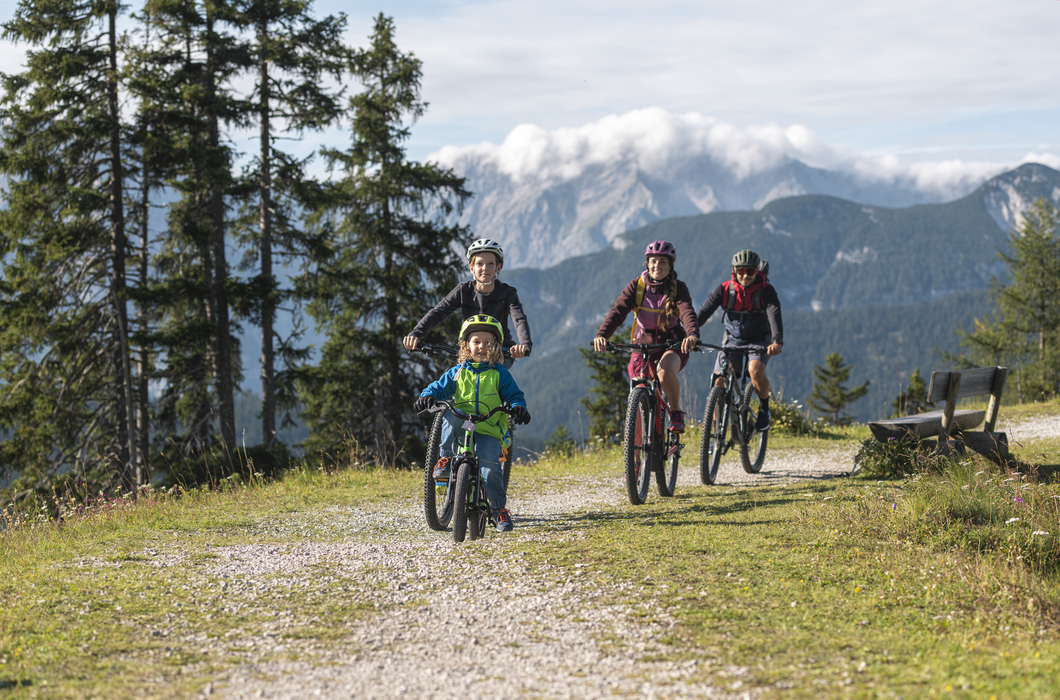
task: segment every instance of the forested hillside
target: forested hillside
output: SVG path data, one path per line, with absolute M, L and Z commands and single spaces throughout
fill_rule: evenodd
M 678 252 L 676 269 L 698 305 L 727 276 L 733 251 L 750 247 L 770 261 L 770 279 L 779 292 L 785 314 L 785 352 L 770 363 L 770 374 L 788 397 L 803 398 L 812 386 L 811 368 L 834 350 L 855 366 L 851 382 L 871 381 L 869 395 L 852 408 L 862 420 L 880 416 L 899 392 L 899 383 L 919 366 L 925 375 L 940 365 L 934 348 L 954 350 L 958 340 L 954 332 L 988 313 L 986 290 L 992 279 L 1005 271 L 997 252 L 1006 248 L 1007 232 L 998 225 L 1000 194 L 1004 194 L 1006 215 L 1013 217 L 1012 202 L 1027 202 L 1044 194 L 1055 201 L 1060 197 L 1060 173 L 1041 165 L 1027 165 L 997 178 L 966 197 L 950 203 L 897 209 L 870 207 L 830 197 L 806 196 L 778 200 L 755 212 L 723 212 L 660 221 L 621 236 L 610 249 L 562 262 L 552 268 L 505 271 L 504 279 L 518 288 L 535 334 L 534 356 L 516 369 L 518 379 L 523 380 L 538 420 L 523 432 L 527 438 L 545 436 L 561 422 L 579 435 L 578 402 L 591 385 L 576 346 L 586 347 L 621 288 L 642 269 L 643 249 L 650 240 L 665 239 L 674 243 Z M 702 397 L 710 368 L 707 357 L 695 356 L 685 374 L 693 392 Z M 720 324 L 714 319 L 704 330 L 704 338 L 720 337 Z

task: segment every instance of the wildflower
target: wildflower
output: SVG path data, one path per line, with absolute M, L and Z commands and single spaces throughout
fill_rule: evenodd
M 1011 524 L 1015 522 L 1019 522 L 1020 518 L 1016 517 L 1012 517 L 1014 518 L 1011 518 L 1005 522 L 1006 525 Z
M 1050 532 L 1042 531 L 1038 530 L 1033 532 L 1032 535 L 1039 536 L 1048 536 Z
M 963 491 L 969 489 L 969 485 L 964 485 L 961 487 Z
M 1018 495 L 1014 496 L 1012 500 L 1016 503 L 1021 504 L 1024 502 Z
M 893 437 L 889 437 L 888 440 L 890 442 L 895 442 L 896 440 L 896 438 L 892 436 Z
M 892 502 L 892 510 L 893 510 L 897 508 L 897 505 L 895 501 L 893 504 Z

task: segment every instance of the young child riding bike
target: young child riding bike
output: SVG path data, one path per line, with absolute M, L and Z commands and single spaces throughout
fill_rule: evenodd
M 765 370 L 770 357 L 781 353 L 783 344 L 783 328 L 780 303 L 777 293 L 766 277 L 759 254 L 750 250 L 741 250 L 734 255 L 732 261 L 732 277 L 713 290 L 698 311 L 698 323 L 702 326 L 720 306 L 724 309 L 725 344 L 741 347 L 750 345 L 767 346 L 766 354 L 754 353 L 749 354 L 748 372 L 753 386 L 760 400 L 760 407 L 755 426 L 755 431 L 764 432 L 769 429 L 769 404 L 770 384 Z M 735 355 L 730 358 L 733 370 L 738 375 L 742 374 L 743 355 Z M 715 385 L 721 386 L 724 382 L 720 375 L 720 353 L 714 371 Z
M 503 329 L 503 347 L 508 348 L 510 357 L 504 360 L 505 367 L 511 367 L 515 359 L 529 356 L 532 348 L 529 326 L 515 288 L 496 279 L 503 266 L 503 250 L 497 242 L 489 239 L 478 239 L 467 248 L 466 257 L 474 279 L 460 284 L 422 318 L 410 334 L 403 339 L 404 348 L 415 351 L 420 340 L 451 314 L 459 310 L 463 319 L 482 314 L 489 315 L 498 321 Z M 518 343 L 513 340 L 508 325 L 509 315 L 514 322 Z
M 498 320 L 484 314 L 476 314 L 464 322 L 460 334 L 458 364 L 445 372 L 439 379 L 425 388 L 414 404 L 414 409 L 419 413 L 427 410 L 439 400 L 453 400 L 464 412 L 482 415 L 506 402 L 512 404 L 511 418 L 517 424 L 529 424 L 531 416 L 527 410 L 523 394 L 502 361 L 501 344 L 504 332 Z M 511 444 L 507 414 L 500 412 L 487 421 L 478 424 L 474 436 L 475 451 L 498 532 L 509 532 L 514 527 L 506 504 L 506 493 L 500 461 L 501 451 Z M 435 479 L 448 478 L 453 458 L 452 441 L 459 422 L 451 412 L 446 414 L 442 430 L 441 458 L 434 472 Z
M 680 386 L 678 374 L 684 367 L 699 338 L 699 328 L 691 298 L 686 284 L 678 280 L 674 266 L 676 255 L 675 247 L 667 241 L 653 241 L 645 250 L 646 270 L 625 287 L 601 325 L 593 341 L 594 350 L 606 352 L 608 339 L 622 324 L 630 312 L 634 312 L 633 344 L 659 344 L 674 339 L 682 339 L 680 351 L 660 351 L 651 357 L 651 362 L 657 362 L 657 373 L 670 408 L 670 431 L 683 432 L 685 425 L 680 400 Z M 642 355 L 633 354 L 626 371 L 631 379 L 645 376 L 649 370 Z

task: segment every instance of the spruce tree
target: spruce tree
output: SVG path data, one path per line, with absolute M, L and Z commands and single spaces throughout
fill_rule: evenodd
M 625 355 L 597 352 L 590 348 L 580 348 L 579 351 L 585 359 L 592 379 L 596 385 L 590 389 L 589 396 L 579 399 L 589 415 L 589 432 L 591 437 L 607 443 L 618 436 L 624 423 L 629 389 L 629 380 L 627 371 L 628 359 Z M 616 331 L 613 337 L 622 338 L 627 332 L 624 328 Z
M 826 356 L 824 368 L 815 364 L 813 371 L 815 382 L 807 404 L 819 412 L 830 416 L 832 424 L 839 425 L 850 422 L 850 418 L 839 415 L 847 406 L 866 395 L 868 391 L 869 382 L 849 390 L 843 385 L 850 379 L 851 365 L 843 365 L 843 358 L 838 352 L 832 352 Z
M 342 112 L 341 91 L 327 87 L 324 79 L 330 75 L 337 83 L 345 69 L 347 53 L 341 38 L 346 25 L 345 15 L 329 16 L 319 21 L 312 18 L 310 0 L 244 0 L 241 15 L 254 30 L 253 54 L 256 62 L 252 112 L 258 123 L 259 151 L 256 161 L 243 178 L 256 195 L 256 207 L 249 208 L 243 224 L 244 237 L 258 252 L 259 272 L 254 288 L 261 332 L 262 442 L 270 447 L 276 435 L 277 387 L 274 319 L 277 307 L 289 294 L 280 288 L 273 270 L 274 257 L 290 258 L 305 250 L 305 235 L 298 229 L 299 211 L 306 203 L 300 197 L 305 191 L 304 163 L 276 148 L 278 134 L 290 140 L 306 130 L 319 130 L 336 122 Z M 279 338 L 283 363 L 290 366 L 305 356 Z M 294 403 L 293 388 L 281 379 L 279 389 L 281 406 L 291 407 Z
M 96 486 L 116 482 L 133 487 L 136 449 L 125 280 L 126 255 L 123 122 L 119 109 L 119 45 L 116 24 L 121 5 L 115 2 L 21 0 L 14 18 L 3 26 L 3 39 L 29 45 L 25 72 L 3 76 L 0 170 L 7 178 L 0 218 L 3 279 L 0 288 L 0 373 L 6 389 L 0 405 L 0 426 L 12 434 L 0 448 L 1 469 L 23 471 L 24 482 L 43 488 L 59 473 L 69 470 Z
M 324 150 L 327 164 L 341 171 L 341 178 L 327 189 L 327 198 L 314 214 L 313 223 L 326 242 L 304 279 L 302 289 L 309 302 L 307 309 L 327 336 L 318 366 L 304 373 L 300 393 L 311 432 L 309 450 L 329 453 L 345 440 L 356 440 L 382 463 L 407 462 L 418 457 L 421 439 L 411 405 L 424 384 L 434 379 L 443 366 L 430 363 L 423 356 L 404 354 L 400 340 L 435 302 L 453 287 L 464 260 L 453 249 L 467 244 L 466 229 L 442 224 L 444 218 L 470 196 L 461 178 L 435 165 L 407 161 L 403 144 L 410 134 L 406 120 L 415 121 L 427 107 L 419 98 L 422 63 L 412 55 L 401 53 L 394 41 L 393 19 L 378 15 L 368 48 L 356 50 L 350 62 L 351 72 L 365 90 L 349 100 L 353 144 L 347 151 Z
M 224 127 L 246 123 L 247 104 L 233 91 L 233 81 L 253 65 L 250 47 L 238 37 L 244 22 L 232 6 L 217 2 L 203 3 L 149 0 L 145 8 L 158 32 L 159 41 L 145 61 L 144 74 L 140 99 L 151 101 L 165 116 L 168 132 L 164 154 L 154 161 L 156 177 L 178 198 L 168 206 L 167 227 L 161 233 L 154 262 L 158 280 L 153 286 L 156 325 L 153 338 L 165 360 L 156 375 L 166 383 L 158 408 L 160 425 L 186 454 L 218 444 L 225 470 L 231 469 L 230 450 L 235 447 L 234 388 L 240 373 L 237 341 L 233 336 L 229 307 L 246 295 L 236 280 L 230 279 L 226 248 L 229 238 L 226 199 L 236 186 L 232 170 L 233 154 L 222 136 Z
M 891 417 L 898 417 L 910 415 L 916 415 L 934 407 L 934 403 L 927 402 L 927 387 L 918 367 L 910 377 L 908 387 L 897 396 L 892 403 L 893 412 Z
M 1038 199 L 1027 209 L 1021 223 L 1009 233 L 1009 252 L 998 252 L 1007 269 L 1006 277 L 993 279 L 990 295 L 996 309 L 992 315 L 977 321 L 971 333 L 960 331 L 962 343 L 972 356 L 967 364 L 1008 364 L 1015 370 L 1015 386 L 1019 401 L 1053 399 L 1060 393 L 1060 245 L 1060 211 L 1046 199 Z

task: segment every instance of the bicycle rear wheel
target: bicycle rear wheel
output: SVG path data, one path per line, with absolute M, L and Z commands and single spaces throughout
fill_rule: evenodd
M 444 413 L 436 413 L 434 417 L 428 441 L 424 465 L 424 510 L 426 521 L 431 530 L 443 531 L 448 527 L 452 514 L 453 503 L 451 486 L 452 482 L 452 470 L 450 474 L 450 481 L 440 484 L 436 483 L 433 477 L 433 472 L 436 464 L 440 457 L 441 437 L 441 431 L 444 420 Z
M 756 432 L 754 427 L 760 404 L 760 399 L 749 381 L 744 388 L 741 403 L 741 420 L 742 438 L 740 442 L 740 451 L 741 463 L 746 473 L 753 474 L 759 473 L 764 463 L 768 440 L 768 432 Z
M 454 484 L 452 530 L 453 539 L 456 544 L 464 541 L 467 531 L 470 514 L 468 508 L 470 481 L 470 465 L 467 461 L 461 460 L 458 467 L 453 470 L 450 484 Z
M 645 503 L 650 483 L 650 474 L 652 463 L 651 446 L 652 430 L 649 392 L 644 387 L 636 387 L 630 393 L 624 431 L 625 472 L 628 498 L 633 505 L 639 505 Z
M 675 491 L 677 478 L 681 434 L 669 432 L 670 422 L 669 413 L 663 408 L 663 433 L 658 437 L 659 449 L 655 450 L 659 461 L 656 465 L 655 472 L 658 491 L 661 497 L 672 497 Z
M 701 437 L 701 453 L 700 457 L 701 477 L 701 482 L 706 485 L 711 485 L 715 484 L 722 454 L 724 450 L 727 430 L 728 410 L 724 388 L 720 386 L 714 386 L 709 393 L 704 413 Z

